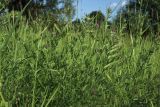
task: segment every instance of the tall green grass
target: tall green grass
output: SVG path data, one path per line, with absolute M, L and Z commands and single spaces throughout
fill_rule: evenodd
M 100 28 L 96 28 L 93 23 L 88 22 L 80 24 L 76 29 L 74 27 L 70 22 L 62 26 L 55 24 L 53 28 L 48 28 L 44 21 L 35 21 L 31 23 L 25 22 L 21 16 L 16 19 L 7 16 L 1 17 L 0 36 L 0 106 L 5 107 L 63 107 L 67 106 L 80 107 L 90 106 L 119 107 L 160 107 L 160 49 L 159 40 L 154 40 L 151 38 L 146 38 L 144 39 L 135 35 L 130 35 L 122 31 L 126 26 L 122 24 L 115 26 L 119 29 L 114 33 L 110 28 L 104 26 L 108 26 L 103 24 Z

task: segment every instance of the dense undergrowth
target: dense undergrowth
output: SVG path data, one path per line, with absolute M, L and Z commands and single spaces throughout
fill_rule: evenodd
M 59 107 L 71 106 L 76 107 L 93 107 L 97 106 L 112 107 L 159 107 L 160 105 L 160 41 L 149 37 L 144 39 L 136 35 L 139 34 L 132 35 L 122 32 L 125 26 L 121 25 L 117 31 L 113 32 L 107 25 L 103 25 L 99 28 L 95 28 L 91 23 L 84 23 L 75 28 L 70 22 L 61 27 L 55 23 L 53 27 L 48 28 L 47 24 L 42 23 L 35 21 L 31 24 L 21 20 L 17 21 L 9 18 L 5 18 L 1 17 L 0 28 L 0 106 L 5 107 Z

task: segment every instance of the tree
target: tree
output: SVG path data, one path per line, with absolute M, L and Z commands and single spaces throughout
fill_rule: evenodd
M 4 10 L 6 7 L 9 11 L 9 12 L 13 10 L 14 11 L 20 11 L 24 10 L 23 14 L 28 17 L 30 13 L 31 16 L 37 17 L 38 15 L 47 14 L 45 13 L 49 14 L 47 13 L 54 15 L 60 16 L 64 15 L 63 16 L 71 18 L 74 14 L 74 9 L 73 2 L 75 1 L 71 0 L 3 0 L 3 5 L 5 1 L 6 2 L 8 3 L 5 3 L 5 8 L 1 10 L 5 11 Z M 62 6 L 59 6 L 60 5 Z
M 91 13 L 87 15 L 85 20 L 87 21 L 91 21 L 90 20 L 94 22 L 97 26 L 99 26 L 105 21 L 105 17 L 101 11 L 92 11 Z
M 7 3 L 7 1 L 5 0 L 1 0 L 0 3 L 0 15 L 4 12 L 5 8 L 5 6 Z
M 73 2 L 76 0 L 61 0 L 62 7 L 60 9 L 60 13 L 63 13 L 61 15 L 62 17 L 68 19 L 66 20 L 72 19 L 75 13 L 75 8 L 73 4 Z
M 158 31 L 158 24 L 156 23 L 160 22 L 159 16 L 160 14 L 160 0 L 130 0 L 126 6 L 122 7 L 114 21 L 119 23 L 121 22 L 119 21 L 124 22 L 128 25 L 126 25 L 127 31 L 132 32 L 132 33 L 136 31 L 139 32 L 138 29 L 139 31 L 142 27 L 143 33 L 142 35 L 146 33 L 147 32 L 154 31 L 154 33 L 157 33 Z M 150 26 L 150 30 L 149 28 L 148 26 Z M 147 29 L 149 30 L 146 30 Z
M 160 13 L 160 0 L 133 0 L 135 1 L 131 0 L 127 6 L 128 9 L 133 10 L 134 9 L 136 11 L 141 11 L 146 14 L 147 14 L 150 19 L 154 22 L 160 21 L 159 20 L 159 18 L 158 17 Z

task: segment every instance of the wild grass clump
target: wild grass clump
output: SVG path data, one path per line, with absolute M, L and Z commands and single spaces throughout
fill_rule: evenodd
M 9 107 L 47 107 L 82 106 L 102 106 L 117 107 L 121 106 L 123 107 L 127 106 L 136 107 L 156 107 L 160 106 L 160 60 L 159 62 L 160 54 L 160 45 L 158 40 L 154 40 L 151 38 L 142 39 L 141 37 L 134 37 L 137 35 L 130 35 L 127 33 L 123 32 L 124 27 L 123 23 L 116 31 L 104 26 L 108 25 L 102 25 L 98 28 L 93 25 L 95 24 L 81 23 L 75 31 L 73 24 L 69 23 L 61 26 L 54 24 L 53 28 L 49 28 L 43 22 L 38 24 L 35 20 L 33 23 L 29 23 L 23 20 L 19 17 L 15 22 L 12 18 L 7 17 L 0 22 L 4 26 L 0 26 L 0 101 L 0 106 Z

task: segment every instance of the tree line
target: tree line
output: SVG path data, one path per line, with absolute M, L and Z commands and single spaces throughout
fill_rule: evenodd
M 113 23 L 117 24 L 122 23 L 126 23 L 126 27 L 125 31 L 129 32 L 127 33 L 139 32 L 140 28 L 142 31 L 142 35 L 145 35 L 146 32 L 154 31 L 152 32 L 156 33 L 158 32 L 158 24 L 160 21 L 159 15 L 160 13 L 160 0 L 129 0 L 127 4 L 123 7 L 120 10 L 117 15 L 113 20 L 113 21 L 109 23 Z M 1 3 L 1 12 L 6 8 L 7 8 L 9 12 L 14 11 L 23 11 L 23 15 L 27 17 L 27 18 L 31 17 L 36 18 L 39 16 L 45 17 L 50 15 L 52 18 L 57 19 L 64 19 L 68 20 L 73 18 L 75 14 L 75 11 L 74 0 L 2 0 Z M 87 17 L 94 18 L 94 20 L 93 22 L 98 24 L 99 25 L 104 22 L 105 18 L 105 15 L 101 13 L 103 12 L 98 11 L 94 11 L 87 15 Z M 3 3 L 4 7 L 2 9 L 2 5 Z
M 142 36 L 146 36 L 148 33 L 152 33 L 158 35 L 159 35 L 159 31 L 160 13 L 160 0 L 129 0 L 129 2 L 125 6 L 121 8 L 117 15 L 114 19 L 114 22 L 117 24 L 121 22 L 124 23 L 122 22 L 126 23 L 126 31 L 127 31 L 131 34 L 135 34 L 137 32 L 142 32 L 141 34 Z
M 15 11 L 21 11 L 23 15 L 27 17 L 27 19 L 31 17 L 33 18 L 37 18 L 39 16 L 43 16 L 44 14 L 51 15 L 57 18 L 58 17 L 72 18 L 73 17 L 75 13 L 75 9 L 73 4 L 74 0 L 2 0 L 1 2 L 0 9 L 1 7 L 0 12 L 1 13 L 5 12 L 5 10 L 8 10 L 8 12 Z

